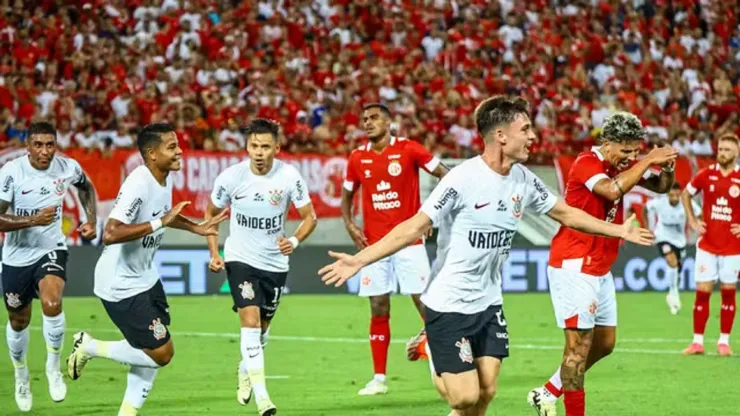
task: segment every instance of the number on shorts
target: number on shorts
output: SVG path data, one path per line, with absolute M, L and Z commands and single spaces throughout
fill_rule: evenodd
M 55 261 L 56 259 L 57 261 L 57 255 L 56 251 L 51 251 L 53 252 L 49 252 L 48 255 L 49 260 Z
M 275 290 L 275 295 L 273 300 L 272 301 L 273 304 L 275 304 L 279 303 L 279 299 L 281 294 L 281 289 L 280 287 L 276 287 Z
M 504 327 L 507 325 L 505 318 L 503 318 L 502 313 L 504 311 L 500 310 L 496 312 L 497 322 L 499 326 Z

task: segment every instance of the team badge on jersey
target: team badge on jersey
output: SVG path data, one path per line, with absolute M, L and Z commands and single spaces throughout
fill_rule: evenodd
M 523 198 L 522 196 L 517 194 L 517 195 L 512 196 L 512 200 L 514 203 L 513 212 L 512 212 L 515 218 L 520 218 L 523 214 L 522 210 L 522 206 Z
M 62 178 L 57 178 L 57 179 L 53 181 L 53 183 L 55 187 L 55 193 L 60 196 L 64 194 L 65 190 L 65 187 L 64 182 Z
M 269 191 L 269 203 L 274 206 L 275 206 L 279 205 L 282 200 L 282 196 L 283 192 L 282 190 L 272 190 L 274 191 Z
M 460 349 L 459 356 L 462 362 L 467 363 L 473 363 L 473 358 L 472 349 L 469 341 L 464 337 L 454 345 Z
M 252 283 L 248 282 L 244 282 L 238 286 L 241 290 L 241 294 L 242 298 L 249 300 L 253 300 L 255 296 L 255 292 L 254 292 Z
M 737 198 L 739 195 L 740 197 L 740 187 L 737 186 L 739 185 L 732 185 L 729 190 L 729 193 L 732 198 Z
M 598 308 L 597 302 L 594 299 L 590 304 L 588 309 L 588 313 L 591 315 L 596 315 Z
M 397 160 L 391 160 L 389 163 L 388 168 L 388 172 L 390 175 L 395 177 L 400 175 L 402 171 L 401 163 Z
M 11 308 L 17 308 L 21 306 L 21 302 L 19 298 L 19 294 L 11 293 L 6 293 L 7 303 Z
M 155 339 L 160 340 L 166 337 L 167 330 L 165 326 L 165 325 L 161 323 L 161 319 L 157 318 L 152 321 L 152 325 L 149 326 L 149 329 L 153 331 L 153 335 Z

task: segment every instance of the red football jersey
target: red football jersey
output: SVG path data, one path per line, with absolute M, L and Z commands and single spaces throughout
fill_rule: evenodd
M 398 224 L 414 216 L 420 208 L 419 167 L 430 172 L 437 168 L 440 161 L 419 144 L 408 139 L 392 137 L 389 145 L 381 152 L 373 151 L 369 142 L 351 153 L 348 160 L 344 186 L 346 190 L 354 190 L 358 185 L 362 187 L 362 205 L 364 225 L 364 232 L 370 245 L 381 239 Z
M 604 159 L 602 154 L 595 147 L 590 150 L 580 153 L 570 169 L 565 191 L 565 201 L 568 205 L 582 210 L 594 217 L 605 221 L 617 224 L 623 223 L 623 203 L 621 199 L 613 202 L 593 193 L 593 188 L 598 181 L 605 178 L 610 179 L 620 172 Z M 568 260 L 580 263 L 576 268 L 583 273 L 595 276 L 602 276 L 608 273 L 618 254 L 620 239 L 597 236 L 580 232 L 562 225 L 554 238 L 551 245 L 549 265 L 558 268 L 563 267 L 563 262 Z M 650 177 L 649 169 L 643 177 Z
M 701 169 L 685 188 L 692 195 L 702 191 L 703 203 L 703 219 L 706 224 L 706 233 L 699 238 L 697 247 L 714 255 L 740 255 L 740 240 L 730 232 L 731 224 L 740 224 L 740 165 L 736 165 L 729 175 L 725 176 L 720 172 L 718 164 L 714 164 L 706 168 Z

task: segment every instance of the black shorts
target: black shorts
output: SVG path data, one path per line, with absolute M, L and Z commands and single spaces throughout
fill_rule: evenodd
M 22 309 L 31 302 L 33 298 L 38 298 L 38 283 L 47 275 L 51 275 L 58 276 L 66 282 L 66 269 L 68 254 L 67 250 L 56 250 L 48 253 L 36 262 L 30 265 L 17 267 L 3 264 L 2 275 L 2 285 L 5 304 L 7 309 L 13 311 L 17 311 Z
M 678 261 L 678 265 L 679 271 L 681 268 L 682 260 L 685 256 L 686 252 L 685 248 L 680 248 L 670 243 L 666 242 L 660 242 L 656 244 L 662 258 L 663 257 L 672 252 L 676 255 Z
M 170 340 L 170 334 L 168 328 L 170 322 L 169 305 L 161 281 L 157 281 L 153 287 L 146 291 L 117 302 L 111 302 L 101 299 L 106 311 L 113 322 L 119 329 L 130 345 L 138 349 L 155 349 L 164 345 Z
M 273 272 L 261 270 L 242 262 L 231 261 L 225 264 L 231 293 L 234 302 L 233 311 L 249 306 L 260 306 L 261 320 L 271 320 L 276 312 L 279 304 L 282 291 L 287 279 L 287 272 Z
M 437 374 L 448 373 L 457 374 L 476 369 L 475 358 L 487 356 L 494 357 L 502 360 L 509 355 L 509 347 L 507 326 L 502 307 L 494 305 L 479 313 L 471 315 L 456 313 L 440 313 L 426 307 L 426 332 L 432 360 Z

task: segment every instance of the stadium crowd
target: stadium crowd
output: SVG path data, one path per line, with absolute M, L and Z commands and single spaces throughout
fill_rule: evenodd
M 60 148 L 79 147 L 105 152 L 132 145 L 137 126 L 164 119 L 176 125 L 183 148 L 232 151 L 243 148 L 244 138 L 237 127 L 258 116 L 282 122 L 285 151 L 345 154 L 363 134 L 358 116 L 363 103 L 382 101 L 395 112 L 397 133 L 418 140 L 440 157 L 468 157 L 482 145 L 470 115 L 479 101 L 496 93 L 519 93 L 530 100 L 540 137 L 533 161 L 544 164 L 557 154 L 571 154 L 590 144 L 606 116 L 617 108 L 638 113 L 649 132 L 648 142 L 672 143 L 685 154 L 712 155 L 714 137 L 726 131 L 740 132 L 740 2 L 718 0 L 381 0 L 223 0 L 0 0 L 0 147 L 20 146 L 30 121 L 49 120 L 57 124 Z

